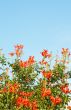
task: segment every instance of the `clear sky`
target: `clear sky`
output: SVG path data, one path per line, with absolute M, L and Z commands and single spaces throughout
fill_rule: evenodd
M 37 58 L 39 57 L 40 51 L 45 48 L 52 51 L 60 50 L 63 47 L 69 47 L 67 48 L 71 49 L 71 0 L 0 0 L 0 48 L 3 48 L 4 52 L 7 53 L 12 50 L 13 45 L 18 44 L 16 43 L 21 43 L 25 45 L 25 56 L 33 55 Z

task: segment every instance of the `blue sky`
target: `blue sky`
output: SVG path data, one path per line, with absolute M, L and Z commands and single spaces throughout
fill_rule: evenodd
M 30 55 L 34 55 L 37 59 L 40 55 L 39 56 L 41 50 L 45 48 L 52 51 L 60 50 L 63 47 L 71 49 L 71 0 L 0 0 L 0 48 L 3 48 L 4 52 L 7 53 L 12 50 L 13 45 L 18 44 L 16 43 L 21 43 L 25 45 L 25 51 L 24 49 L 25 55 L 26 57 Z

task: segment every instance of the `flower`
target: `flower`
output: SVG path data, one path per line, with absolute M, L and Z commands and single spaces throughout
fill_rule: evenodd
M 21 106 L 23 102 L 23 98 L 22 97 L 18 97 L 16 101 L 17 106 Z
M 32 110 L 39 110 L 37 109 L 38 105 L 36 100 L 35 99 L 32 103 Z
M 15 45 L 15 54 L 18 56 L 16 57 L 20 57 L 22 53 L 22 50 L 24 46 L 20 44 L 19 45 Z
M 23 68 L 28 67 L 28 62 L 26 61 L 22 61 L 22 59 L 19 63 L 20 67 L 25 67 Z
M 23 98 L 22 104 L 24 105 L 22 106 L 29 107 L 30 107 L 31 104 L 28 98 Z
M 55 97 L 54 96 L 50 96 L 50 98 L 51 102 L 55 104 Z
M 15 49 L 23 49 L 24 46 L 21 44 L 17 44 L 16 46 L 15 44 Z
M 31 65 L 35 63 L 34 56 L 30 56 L 28 60 L 28 65 Z
M 10 52 L 9 54 L 11 57 L 14 56 L 15 53 L 14 52 Z
M 49 96 L 51 95 L 51 91 L 49 87 L 48 89 L 43 87 L 42 90 L 41 94 L 43 98 L 44 97 Z
M 56 98 L 54 96 L 50 96 L 50 98 L 51 102 L 55 105 L 59 104 L 63 101 L 62 100 L 58 95 Z
M 70 110 L 71 110 L 71 106 L 68 106 L 67 109 Z
M 46 58 L 48 57 L 49 59 L 51 56 L 52 55 L 48 53 L 48 50 L 44 49 L 42 53 L 41 51 L 41 55 Z
M 49 64 L 45 61 L 43 60 L 39 62 L 42 66 L 43 65 Z
M 4 94 L 6 91 L 7 93 L 7 88 L 5 86 L 3 89 Z
M 31 97 L 32 96 L 34 92 L 27 92 L 21 91 L 18 93 L 22 96 Z
M 31 104 L 28 98 L 23 98 L 19 96 L 16 101 L 16 103 L 18 107 L 21 106 L 30 107 L 30 103 Z
M 61 86 L 62 93 L 63 91 L 65 94 L 69 93 L 69 90 L 68 85 L 65 85 Z
M 62 101 L 63 100 L 59 97 L 56 97 L 55 100 L 55 104 L 60 104 Z
M 69 55 L 69 49 L 67 48 L 62 48 L 61 54 L 62 53 L 65 57 L 68 53 Z
M 42 72 L 43 76 L 47 78 L 48 79 L 50 79 L 52 76 L 52 72 L 50 71 L 46 72 L 45 70 L 43 71 Z
M 9 89 L 9 92 L 14 93 L 15 93 L 15 89 L 12 85 Z
M 9 84 L 8 87 L 8 91 L 11 93 L 16 93 L 17 92 L 19 88 L 19 84 L 15 83 L 13 84 Z

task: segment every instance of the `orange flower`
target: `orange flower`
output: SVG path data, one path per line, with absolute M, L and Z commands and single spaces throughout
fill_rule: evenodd
M 44 65 L 49 64 L 45 61 L 43 60 L 39 62 L 42 66 L 44 63 Z
M 35 99 L 32 103 L 32 110 L 38 110 L 37 107 L 38 109 L 38 105 L 36 100 Z
M 7 88 L 5 86 L 3 89 L 4 94 L 6 91 L 7 93 Z
M 51 102 L 55 104 L 55 97 L 54 96 L 50 96 L 50 100 L 53 101 Z
M 67 109 L 70 110 L 71 110 L 71 106 L 68 106 Z
M 46 58 L 48 55 L 48 50 L 43 49 L 45 50 L 42 52 L 41 53 L 42 56 Z
M 45 71 L 46 70 L 42 71 L 43 76 L 47 78 L 48 79 L 50 79 L 52 76 L 52 72 L 51 71 L 47 72 Z
M 62 100 L 59 96 L 55 98 L 54 96 L 50 96 L 50 98 L 51 102 L 55 105 L 59 104 L 63 101 Z
M 23 102 L 23 98 L 22 97 L 18 97 L 16 101 L 17 106 L 21 106 Z
M 15 53 L 14 52 L 10 52 L 9 54 L 11 57 L 14 56 Z
M 41 51 L 41 55 L 46 58 L 48 57 L 49 59 L 51 56 L 52 55 L 48 53 L 48 50 L 44 49 L 42 53 Z
M 41 93 L 42 97 L 50 96 L 51 95 L 51 91 L 49 87 L 49 89 L 45 88 L 42 88 L 42 93 L 41 91 L 42 95 Z
M 68 85 L 63 85 L 62 87 L 61 85 L 61 89 L 65 94 L 69 93 L 69 90 Z
M 22 59 L 19 63 L 20 67 L 28 67 L 28 62 L 26 61 L 22 61 Z
M 16 52 L 16 54 L 19 58 L 21 56 L 22 52 L 22 50 L 15 50 Z
M 28 60 L 28 64 L 31 65 L 35 63 L 34 56 L 30 56 Z
M 26 92 L 22 91 L 18 93 L 22 96 L 31 97 L 32 96 L 34 92 Z
M 0 77 L 0 81 L 3 81 L 3 77 L 1 75 Z
M 29 107 L 30 107 L 31 104 L 28 98 L 23 98 L 22 104 L 24 105 L 22 106 Z
M 62 101 L 63 100 L 59 97 L 56 97 L 55 100 L 55 104 L 60 104 Z
M 26 107 L 30 107 L 31 104 L 28 98 L 26 98 L 18 97 L 16 101 L 16 103 L 18 107 L 22 105 Z
M 12 85 L 9 89 L 9 92 L 14 93 L 15 93 L 15 89 Z
M 18 45 L 15 45 L 15 49 L 23 49 L 24 46 L 20 44 L 16 44 Z
M 66 56 L 68 53 L 69 55 L 69 49 L 68 48 L 64 49 L 66 48 L 62 48 L 62 52 L 61 53 Z
M 16 57 L 20 57 L 22 53 L 23 45 L 16 45 L 15 48 L 15 54 L 18 56 Z
M 9 84 L 8 87 L 8 91 L 11 93 L 16 93 L 18 90 L 19 86 L 20 85 L 16 83 L 14 84 Z

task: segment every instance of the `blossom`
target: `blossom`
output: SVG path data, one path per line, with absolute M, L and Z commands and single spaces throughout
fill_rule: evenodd
M 15 44 L 15 49 L 23 49 L 24 46 L 21 44 L 17 44 L 16 46 Z
M 41 94 L 43 98 L 44 97 L 49 96 L 51 95 L 51 91 L 49 87 L 48 89 L 43 87 L 42 90 Z
M 55 100 L 55 104 L 60 104 L 62 101 L 63 100 L 59 97 L 56 97 Z
M 22 97 L 18 97 L 16 101 L 17 106 L 21 106 L 23 102 L 23 98 Z
M 25 67 L 23 68 L 28 67 L 28 62 L 26 61 L 22 61 L 22 59 L 19 63 L 20 67 Z
M 21 91 L 18 93 L 22 96 L 31 97 L 32 96 L 34 92 L 27 92 Z
M 31 104 L 28 98 L 23 98 L 22 104 L 24 105 L 22 106 L 29 107 L 30 107 Z
M 69 55 L 69 49 L 67 48 L 62 48 L 61 54 L 62 53 L 65 57 L 68 53 Z
M 52 55 L 48 53 L 48 50 L 44 49 L 42 53 L 41 51 L 41 55 L 46 58 L 48 57 L 49 59 L 51 56 Z
M 49 64 L 45 61 L 43 60 L 39 62 L 42 66 L 43 65 Z
M 7 93 L 7 88 L 5 86 L 3 89 L 4 94 L 6 91 Z
M 30 56 L 28 60 L 28 65 L 31 65 L 35 63 L 34 56 Z
M 9 54 L 11 57 L 14 56 L 15 53 L 14 52 L 10 52 Z
M 8 88 L 8 91 L 11 93 L 16 93 L 17 92 L 19 88 L 19 84 L 15 83 L 13 84 L 7 84 Z
M 50 96 L 50 98 L 51 102 L 55 105 L 59 104 L 63 101 L 62 100 L 58 95 L 56 98 L 54 96 Z
M 37 107 L 38 109 L 38 105 L 36 100 L 35 99 L 32 103 L 32 110 L 38 110 Z
M 42 71 L 43 76 L 47 78 L 48 79 L 50 79 L 52 77 L 52 73 L 53 72 L 49 71 L 48 72 L 44 70 L 45 71 Z
M 17 106 L 21 106 L 21 105 L 26 107 L 30 107 L 30 103 L 31 104 L 28 98 L 23 98 L 19 96 L 16 100 L 16 102 Z
M 20 57 L 22 53 L 22 50 L 24 46 L 20 44 L 19 45 L 15 45 L 15 54 L 18 56 L 16 57 Z
M 24 67 L 24 68 L 29 66 L 35 63 L 34 56 L 30 56 L 28 60 L 26 61 L 22 61 L 22 59 L 19 63 L 20 67 Z
M 69 90 L 68 85 L 65 85 L 61 86 L 62 93 L 63 91 L 65 94 L 69 93 Z
M 67 109 L 70 110 L 71 110 L 71 106 L 68 106 Z
M 50 98 L 51 102 L 55 104 L 55 97 L 54 96 L 50 96 Z

